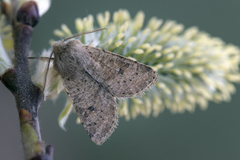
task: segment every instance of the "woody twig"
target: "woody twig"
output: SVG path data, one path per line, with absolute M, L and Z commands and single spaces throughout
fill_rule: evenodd
M 19 10 L 16 9 L 18 5 L 17 3 L 12 3 L 11 8 L 2 2 L 2 10 L 8 18 L 9 22 L 12 26 L 13 31 L 14 47 L 14 68 L 10 69 L 3 74 L 1 78 L 2 83 L 10 90 L 15 97 L 17 109 L 19 113 L 20 127 L 23 147 L 25 155 L 25 159 L 30 160 L 53 160 L 53 148 L 50 144 L 47 148 L 41 138 L 40 128 L 39 124 L 38 115 L 38 110 L 42 101 L 41 98 L 41 89 L 33 84 L 30 77 L 28 60 L 30 43 L 33 31 L 32 27 L 36 25 L 39 19 L 37 4 L 33 1 L 29 1 L 22 4 Z

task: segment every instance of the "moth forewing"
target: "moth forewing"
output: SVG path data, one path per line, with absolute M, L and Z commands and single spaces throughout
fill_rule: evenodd
M 83 65 L 85 70 L 97 81 L 114 96 L 120 98 L 140 96 L 144 91 L 157 82 L 158 75 L 152 68 L 136 61 L 130 59 L 108 51 L 98 48 L 85 45 L 82 45 L 80 41 L 76 41 L 76 45 L 82 46 L 82 51 L 81 56 L 84 62 Z

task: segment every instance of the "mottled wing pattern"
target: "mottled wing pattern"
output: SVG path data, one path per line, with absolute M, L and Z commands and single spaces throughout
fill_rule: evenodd
M 87 72 L 78 70 L 78 75 L 82 75 L 73 79 L 69 79 L 69 77 L 61 77 L 66 90 L 71 99 L 77 113 L 84 127 L 92 141 L 99 145 L 106 141 L 106 140 L 112 133 L 116 127 L 118 122 L 118 116 L 115 98 L 98 83 L 90 76 Z
M 122 56 L 97 48 L 84 45 L 83 48 L 84 54 L 81 56 L 84 61 L 83 66 L 93 78 L 103 85 L 112 95 L 119 98 L 124 97 L 131 97 L 140 96 L 144 91 L 157 82 L 158 75 L 152 68 L 138 62 Z

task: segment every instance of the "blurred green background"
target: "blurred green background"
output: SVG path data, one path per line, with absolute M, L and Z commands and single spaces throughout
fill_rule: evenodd
M 55 102 L 48 100 L 43 103 L 39 111 L 39 115 L 41 127 L 42 137 L 45 142 L 54 146 L 54 159 L 57 160 L 113 160 L 131 159 L 142 160 L 155 160 L 159 159 L 170 160 L 180 159 L 181 160 L 208 160 L 212 159 L 225 160 L 240 160 L 240 93 L 240 86 L 236 84 L 237 90 L 237 94 L 233 95 L 231 102 L 218 104 L 210 103 L 208 108 L 205 112 L 198 109 L 193 113 L 173 114 L 166 110 L 156 118 L 151 117 L 147 118 L 140 116 L 135 120 L 125 121 L 125 118 L 120 118 L 119 125 L 110 138 L 102 146 L 98 146 L 93 143 L 87 135 L 83 127 L 75 123 L 76 119 L 76 115 L 72 115 L 66 124 L 67 132 L 63 131 L 58 125 L 58 116 L 65 104 L 66 96 L 62 93 Z M 163 0 L 159 1 L 153 0 L 129 0 L 113 1 L 109 0 L 95 1 L 91 0 L 85 1 L 75 0 L 53 0 L 50 10 L 41 18 L 39 23 L 34 29 L 34 34 L 31 47 L 34 53 L 39 55 L 42 50 L 50 47 L 48 41 L 52 38 L 57 39 L 53 34 L 53 30 L 60 27 L 62 23 L 67 24 L 73 32 L 74 30 L 74 20 L 78 17 L 84 17 L 91 13 L 95 17 L 97 13 L 108 10 L 112 13 L 120 8 L 129 10 L 132 17 L 140 10 L 145 11 L 145 23 L 153 16 L 166 20 L 171 19 L 183 24 L 187 27 L 198 26 L 200 30 L 206 31 L 215 37 L 219 37 L 227 43 L 231 43 L 240 47 L 239 28 L 240 30 L 240 0 L 203 0 L 199 1 L 189 0 Z M 0 85 L 0 158 L 2 160 L 23 160 L 23 152 L 20 137 L 18 117 L 14 98 L 8 90 L 1 84 Z

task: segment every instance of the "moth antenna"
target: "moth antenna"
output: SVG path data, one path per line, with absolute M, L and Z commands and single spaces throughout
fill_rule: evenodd
M 49 69 L 51 58 L 52 60 L 53 51 L 52 51 L 49 58 L 48 59 L 47 69 L 45 73 L 45 76 L 43 86 L 42 95 L 42 99 L 44 99 L 44 91 L 46 86 L 47 76 Z
M 28 59 L 36 59 L 44 61 L 50 60 L 49 59 L 49 57 L 28 57 Z M 52 60 L 54 60 L 54 58 L 50 58 Z
M 91 31 L 87 31 L 75 34 L 71 36 L 66 38 L 63 40 L 61 41 L 63 42 L 73 38 L 81 36 L 87 34 L 99 31 L 107 29 L 108 28 L 99 28 L 101 29 L 96 29 Z

